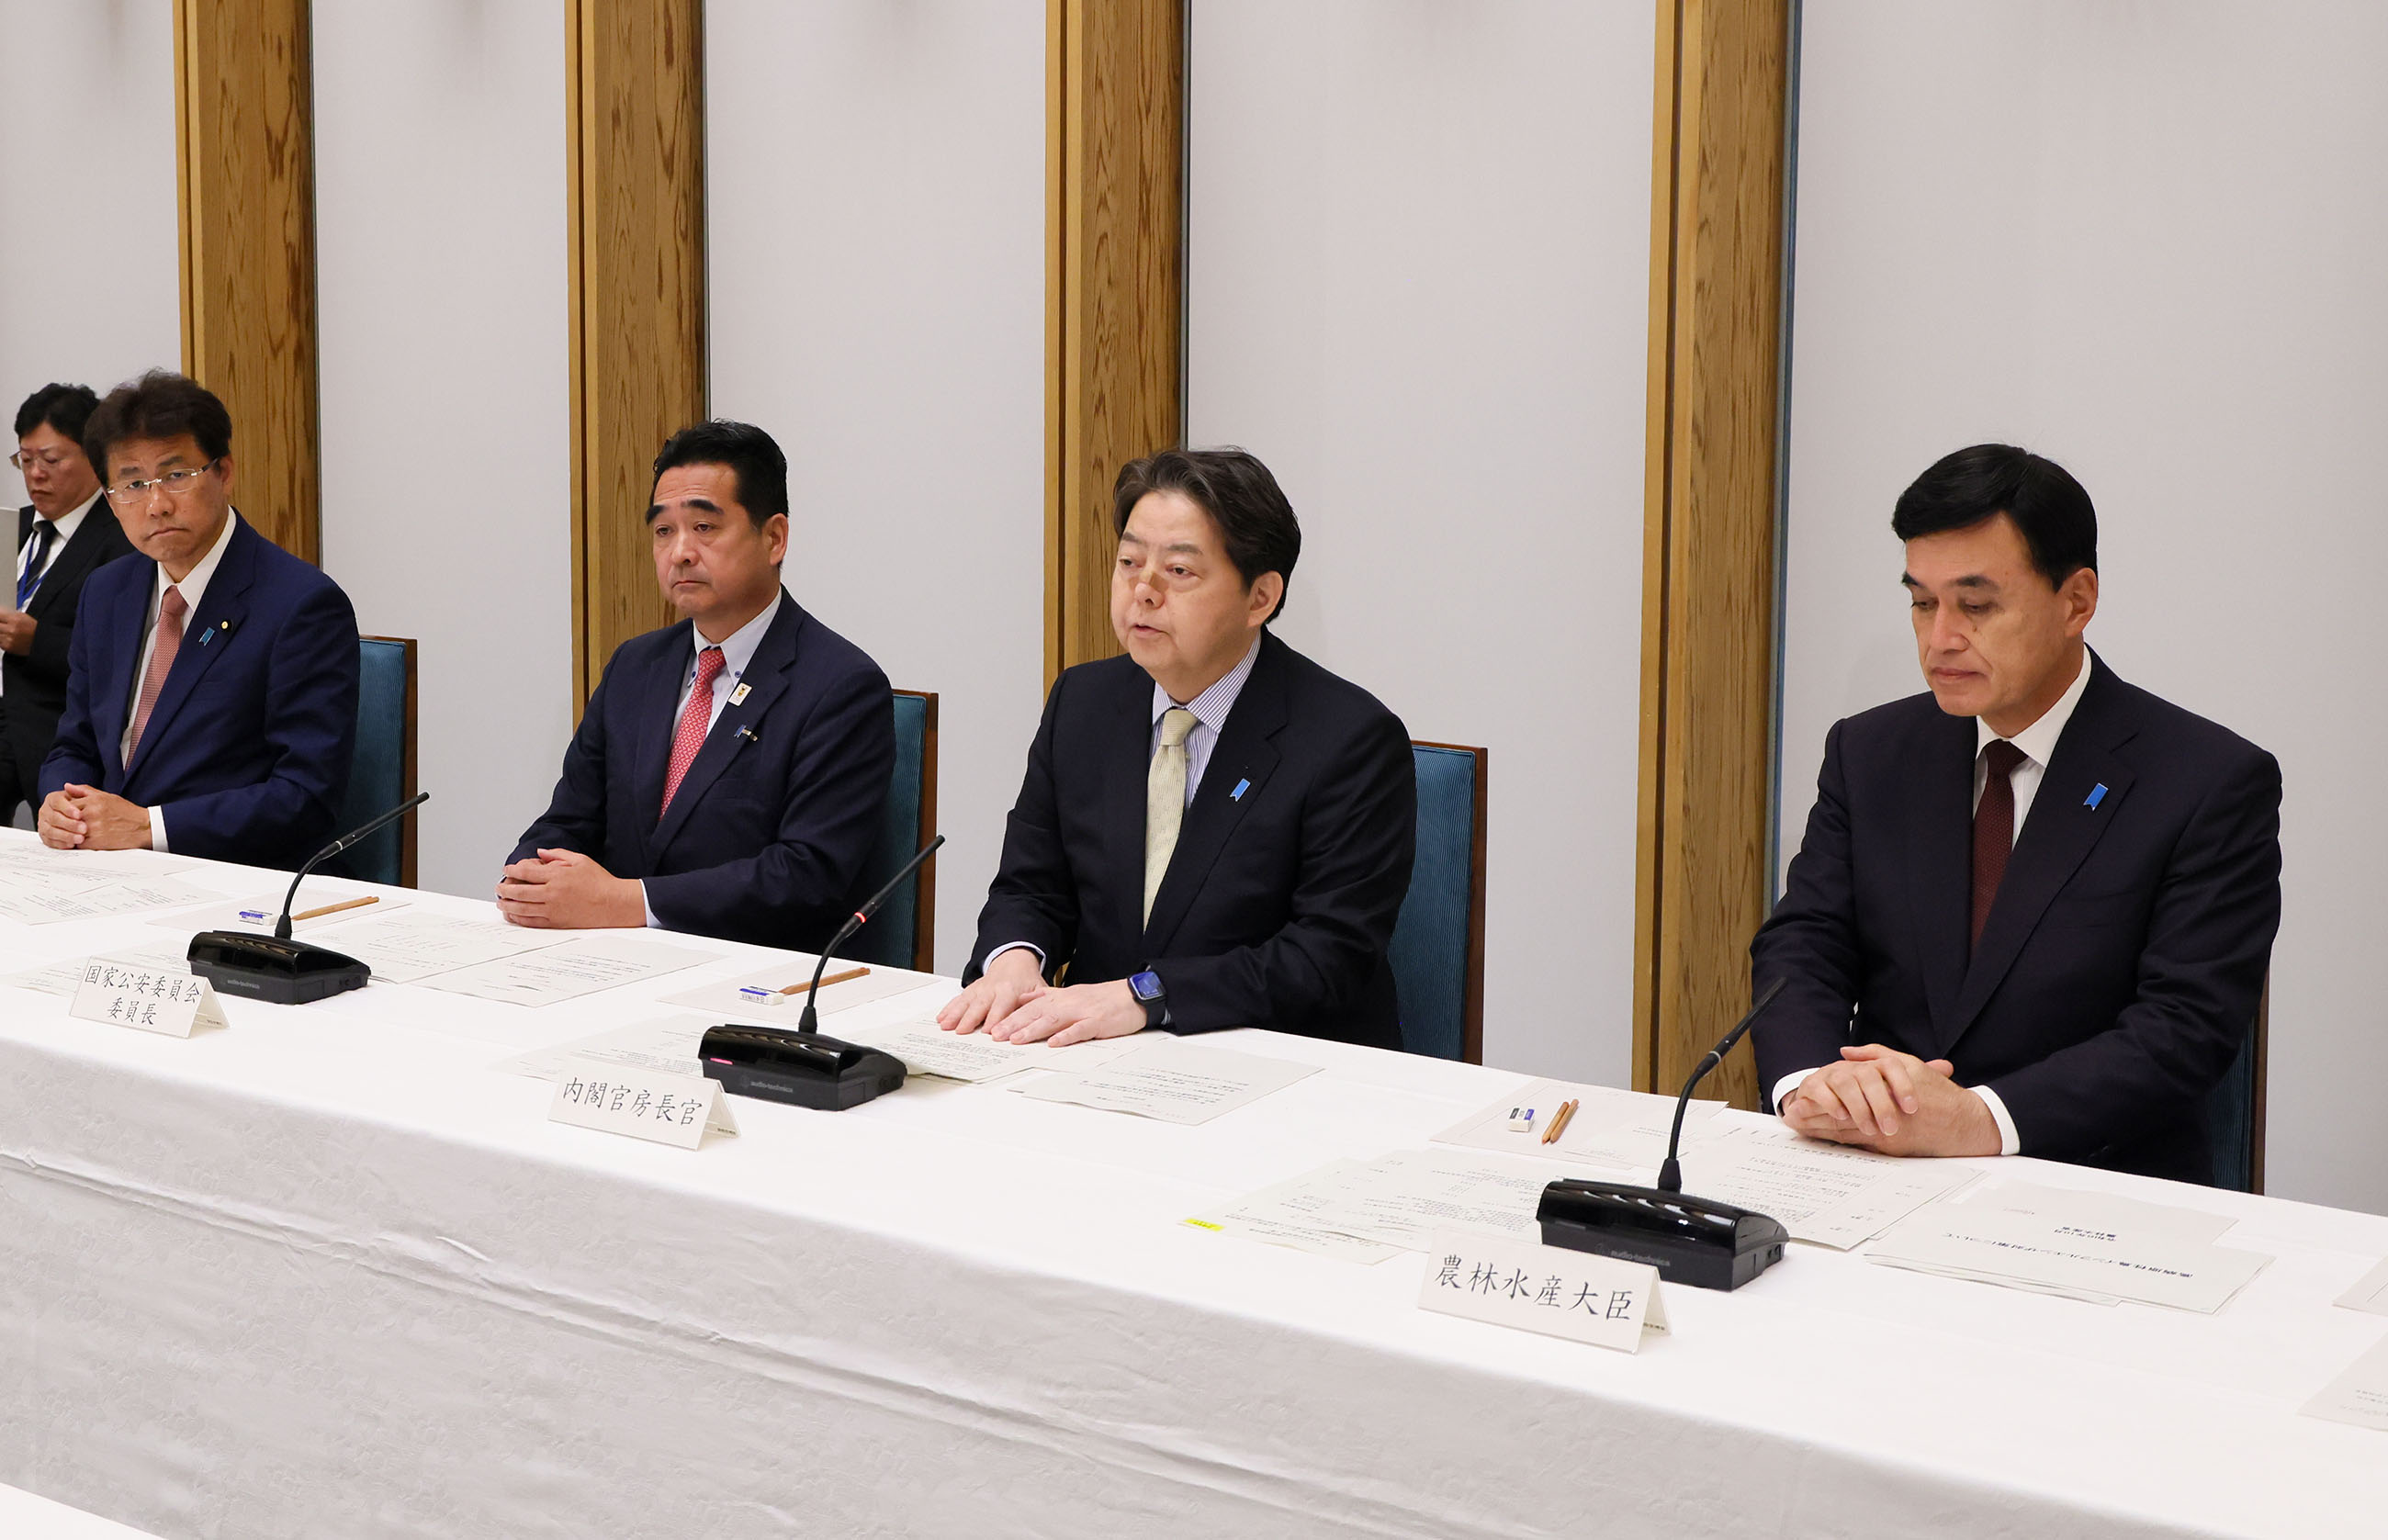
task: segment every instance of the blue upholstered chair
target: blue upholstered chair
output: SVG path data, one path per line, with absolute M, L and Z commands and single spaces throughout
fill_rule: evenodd
M 2208 1097 L 2207 1112 L 2217 1188 L 2254 1193 L 2262 1192 L 2267 1017 L 2267 1005 L 2262 1006 L 2230 1069 Z
M 894 692 L 896 759 L 883 826 L 868 865 L 862 891 L 866 896 L 885 883 L 934 836 L 936 823 L 937 695 L 899 690 Z M 909 882 L 894 892 L 846 949 L 854 960 L 878 966 L 930 971 L 933 966 L 935 857 L 932 857 Z
M 416 699 L 415 642 L 411 639 L 362 637 L 359 638 L 361 670 L 358 732 L 348 792 L 335 828 L 341 832 L 367 822 L 416 792 Z M 410 815 L 375 834 L 338 858 L 347 875 L 371 881 L 408 887 L 416 885 L 416 816 Z
M 1487 804 L 1487 751 L 1480 748 L 1413 742 L 1416 785 L 1416 846 L 1409 888 L 1397 921 L 1390 953 L 1398 990 L 1403 1046 L 1408 1053 L 1481 1063 Z

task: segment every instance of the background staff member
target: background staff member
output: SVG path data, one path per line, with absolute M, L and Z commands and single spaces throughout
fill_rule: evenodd
M 1249 453 L 1226 449 L 1162 452 L 1124 466 L 1116 482 L 1111 621 L 1126 653 L 1064 671 L 1048 698 L 965 978 L 967 989 L 939 1013 L 945 1028 L 1009 1041 L 1067 1043 L 1162 1025 L 1182 1032 L 1251 1025 L 1398 1048 L 1399 1016 L 1387 949 L 1408 882 L 1415 844 L 1415 769 L 1404 724 L 1365 691 L 1327 672 L 1269 634 L 1300 550 L 1300 524 L 1272 474 Z M 1066 966 L 1070 987 L 1048 985 Z
M 865 653 L 801 608 L 781 585 L 789 536 L 786 458 L 766 432 L 748 424 L 710 421 L 677 433 L 658 454 L 648 523 L 659 586 L 686 620 L 632 639 L 617 648 L 567 750 L 550 809 L 524 834 L 496 890 L 507 918 L 528 927 L 659 927 L 775 946 L 817 949 L 854 905 L 883 811 L 895 758 L 892 694 L 885 675 Z
M 2271 755 L 2217 726 L 2119 680 L 2081 639 L 2099 600 L 2095 514 L 2087 492 L 2055 463 L 2008 446 L 1982 445 L 1946 456 L 1900 496 L 1895 512 L 1920 660 L 1930 691 L 1838 722 L 1828 736 L 1816 801 L 1782 902 L 1752 943 L 1753 979 L 1791 982 L 1755 1032 L 1760 1075 L 1785 1121 L 1801 1133 L 1896 1154 L 1975 1155 L 2019 1153 L 2204 1183 L 2214 1179 L 2203 1106 L 2251 1029 L 2280 917 L 2280 768 Z
M 39 767 L 52 747 L 65 698 L 74 620 L 84 581 L 92 571 L 133 550 L 112 511 L 100 506 L 101 484 L 82 447 L 82 435 L 98 398 L 88 386 L 51 384 L 30 396 L 15 415 L 18 449 L 10 461 L 22 475 L 31 503 L 17 511 L 13 587 L 0 594 L 0 825 L 10 821 L 19 802 L 30 806 L 38 800 Z
M 186 376 L 156 370 L 109 394 L 89 419 L 84 442 L 126 535 L 145 561 L 116 561 L 87 580 L 73 636 L 68 697 L 56 744 L 41 770 L 40 837 L 53 847 L 171 849 L 197 856 L 295 868 L 330 839 L 348 781 L 355 741 L 360 667 L 355 613 L 346 595 L 327 575 L 263 538 L 233 508 L 232 423 L 221 400 Z

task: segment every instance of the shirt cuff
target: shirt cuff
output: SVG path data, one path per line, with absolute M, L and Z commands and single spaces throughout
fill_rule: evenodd
M 1771 1104 L 1779 1117 L 1788 1097 L 1806 1078 L 1824 1067 L 1819 1066 L 1795 1072 L 1779 1079 L 1773 1086 L 1771 1100 Z
M 645 926 L 650 928 L 665 928 L 654 910 L 643 878 L 640 880 Z
M 149 849 L 163 853 L 169 850 L 165 823 L 161 806 L 154 805 L 147 810 L 150 833 Z
M 982 975 L 991 968 L 993 963 L 1005 953 L 1014 950 L 1027 950 L 1035 953 L 1038 961 L 1040 977 L 1043 973 L 1047 956 L 1042 949 L 1031 943 L 1021 941 L 999 945 L 989 952 L 981 966 Z
M 2001 1098 L 1990 1088 L 1985 1085 L 1968 1088 L 1985 1104 L 2000 1131 L 2001 1143 L 2000 1154 L 2006 1156 L 2018 1155 L 2020 1148 L 2019 1136 L 2012 1117 Z

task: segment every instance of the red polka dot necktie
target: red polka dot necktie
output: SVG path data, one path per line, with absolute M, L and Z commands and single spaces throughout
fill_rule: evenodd
M 1976 946 L 2008 865 L 2014 833 L 2014 799 L 2011 775 L 2027 757 L 2011 741 L 1997 739 L 1982 751 L 1988 767 L 1984 789 L 1976 808 L 1973 830 L 1971 939 Z
M 707 647 L 699 652 L 693 683 L 676 731 L 658 819 L 667 812 L 686 773 L 703 745 L 711 723 L 712 684 L 724 668 L 725 657 L 719 647 Z

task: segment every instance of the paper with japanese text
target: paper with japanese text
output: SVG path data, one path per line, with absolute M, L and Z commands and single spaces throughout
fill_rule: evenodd
M 1782 1223 L 1794 1240 L 1846 1250 L 1868 1240 L 1909 1214 L 1977 1180 L 1975 1169 L 1937 1161 L 1892 1157 L 1798 1137 L 1784 1128 L 1767 1127 L 1709 1141 L 1682 1156 L 1684 1193 L 1768 1215 Z
M 1619 1169 L 1639 1168 L 1656 1168 L 1664 1159 L 1677 1098 L 1537 1079 L 1433 1136 L 1435 1142 L 1491 1150 L 1535 1158 L 1558 1157 Z M 1683 1139 L 1687 1148 L 1704 1137 L 1710 1120 L 1726 1105 L 1720 1101 L 1695 1101 L 1686 1108 Z M 1541 1142 L 1562 1104 L 1572 1099 L 1579 1105 L 1555 1142 Z M 1514 1131 L 1510 1127 L 1512 1110 L 1531 1107 L 1534 1114 L 1531 1129 Z
M 2383 1260 L 2333 1302 L 2340 1306 L 2388 1317 L 2388 1260 Z
M 1998 1284 L 2155 1305 L 2208 1314 L 2218 1310 L 2273 1258 L 2267 1256 L 2182 1238 L 2179 1229 L 2133 1214 L 2127 1199 L 2100 1210 L 2097 1194 L 2080 1194 L 2084 1202 L 2029 1212 L 2002 1209 L 1994 1203 L 1945 1204 L 1925 1209 L 1890 1230 L 1865 1253 L 1871 1261 Z
M 1201 1230 L 1296 1249 L 1339 1260 L 1371 1265 L 1399 1254 L 1400 1247 L 1347 1234 L 1327 1227 L 1317 1216 L 1332 1202 L 1327 1194 L 1363 1163 L 1347 1158 L 1183 1220 L 1185 1224 Z
M 738 1130 L 718 1082 L 702 1075 L 685 1075 L 592 1060 L 567 1066 L 555 1078 L 549 1110 L 549 1120 L 639 1138 L 684 1149 L 697 1149 L 707 1131 L 734 1135 Z
M 1646 1331 L 1668 1331 L 1658 1270 L 1654 1267 L 1563 1248 L 1493 1241 L 1473 1234 L 1446 1233 L 1429 1236 L 1418 1305 L 1428 1310 L 1573 1340 L 1618 1351 L 1638 1353 Z
M 120 964 L 137 968 L 172 972 L 187 970 L 187 941 L 170 945 L 113 951 L 91 958 L 76 957 L 44 965 L 0 978 L 0 985 L 71 999 L 83 983 L 85 963 L 95 961 Z
M 171 877 L 111 877 L 96 878 L 76 872 L 11 870 L 0 883 L 0 915 L 31 925 L 130 915 L 156 910 L 186 909 L 216 900 L 220 895 Z
M 582 936 L 553 946 L 437 975 L 422 980 L 428 988 L 529 1007 L 545 1006 L 718 960 L 719 954 L 648 940 L 642 932 Z
M 718 1023 L 709 1017 L 683 1015 L 646 1021 L 512 1057 L 492 1067 L 504 1071 L 551 1079 L 569 1068 L 592 1063 L 689 1076 L 703 1075 L 698 1048 L 705 1032 Z
M 1107 1065 L 1145 1042 L 1143 1036 L 1104 1040 L 1055 1048 L 1042 1042 L 1030 1044 L 996 1041 L 981 1031 L 964 1035 L 941 1029 L 932 1015 L 919 1015 L 876 1025 L 847 1027 L 842 1023 L 834 1036 L 889 1054 L 904 1063 L 908 1073 L 982 1084 L 1039 1069 L 1069 1074 Z
M 1543 1188 L 1569 1171 L 1556 1160 L 1531 1163 L 1469 1150 L 1433 1147 L 1389 1153 L 1367 1161 L 1340 1160 L 1194 1217 L 1198 1224 L 1289 1245 L 1303 1236 L 1330 1236 L 1403 1250 L 1422 1250 L 1438 1231 L 1456 1231 L 1522 1242 L 1539 1241 L 1538 1209 Z M 1365 1263 L 1379 1259 L 1367 1252 L 1324 1242 L 1302 1248 Z
M 1167 1039 L 1143 1041 L 1107 1065 L 1091 1068 L 1064 1057 L 1077 1052 L 1076 1046 L 1056 1051 L 1058 1073 L 1021 1086 L 1018 1093 L 1033 1099 L 1070 1103 L 1184 1125 L 1201 1124 L 1319 1072 L 1318 1067 Z
M 222 1027 L 228 1023 L 208 980 L 190 972 L 186 965 L 172 968 L 141 968 L 95 958 L 86 961 L 69 1012 L 71 1017 L 187 1039 L 197 1026 Z
M 2384 1338 L 2300 1408 L 2301 1415 L 2388 1432 L 2388 1338 Z
M 337 940 L 324 942 L 369 965 L 375 982 L 416 983 L 449 972 L 561 944 L 564 939 L 553 932 L 514 926 L 502 918 L 492 904 L 481 918 L 419 911 L 350 920 L 338 928 Z

